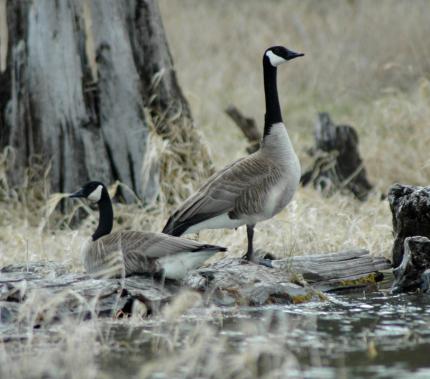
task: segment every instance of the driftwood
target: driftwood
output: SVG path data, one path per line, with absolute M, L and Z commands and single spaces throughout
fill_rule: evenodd
M 312 183 L 315 189 L 328 196 L 338 191 L 346 192 L 351 192 L 356 198 L 362 201 L 366 199 L 373 186 L 368 181 L 365 167 L 359 153 L 358 145 L 359 141 L 357 133 L 353 127 L 346 125 L 335 125 L 332 121 L 328 113 L 319 113 L 315 131 L 315 146 L 309 150 L 309 154 L 314 160 L 312 167 L 305 172 L 300 179 L 303 186 Z
M 57 317 L 77 313 L 81 313 L 84 308 L 88 308 L 85 312 L 111 316 L 119 312 L 129 309 L 131 304 L 136 300 L 144 304 L 148 313 L 158 311 L 161 305 L 170 300 L 179 287 L 175 284 L 165 283 L 163 285 L 152 277 L 138 276 L 132 276 L 120 279 L 95 279 L 83 274 L 68 273 L 67 267 L 54 262 L 35 262 L 28 265 L 12 265 L 4 267 L 0 272 L 0 301 L 21 303 L 34 296 L 40 298 L 40 304 L 49 299 L 48 303 L 57 304 L 58 312 Z M 57 301 L 51 301 L 57 295 Z
M 378 270 L 388 270 L 392 265 L 383 257 L 372 257 L 367 250 L 358 249 L 343 252 L 304 256 L 278 260 L 263 260 L 265 265 L 246 264 L 240 259 L 225 259 L 210 266 L 193 272 L 183 281 L 186 286 L 205 292 L 214 303 L 225 305 L 243 304 L 252 305 L 261 305 L 269 303 L 291 303 L 307 301 L 319 296 L 324 292 L 330 292 L 343 291 L 373 286 L 384 277 Z
M 372 257 L 367 250 L 351 250 L 338 253 L 331 253 L 277 260 L 263 260 L 261 265 L 246 262 L 240 259 L 226 258 L 209 266 L 192 272 L 180 283 L 144 276 L 134 276 L 116 279 L 95 279 L 83 274 L 69 273 L 66 266 L 52 262 L 34 262 L 22 265 L 10 265 L 0 270 L 0 314 L 1 322 L 0 335 L 16 338 L 20 338 L 19 329 L 22 319 L 21 305 L 35 328 L 42 324 L 52 323 L 67 317 L 116 317 L 126 314 L 138 314 L 142 316 L 159 312 L 164 305 L 185 288 L 190 288 L 201 293 L 206 304 L 213 304 L 218 306 L 261 305 L 277 303 L 288 304 L 324 298 L 323 292 L 350 291 L 358 288 L 363 290 L 374 288 L 383 276 L 379 271 L 392 267 L 386 259 Z
M 35 262 L 25 266 L 14 265 L 6 267 L 0 272 L 0 341 L 20 340 L 28 338 L 28 326 L 36 331 L 42 326 L 49 326 L 59 321 L 71 318 L 86 319 L 96 317 L 120 317 L 124 315 L 135 314 L 142 316 L 158 313 L 163 305 L 170 301 L 177 291 L 177 285 L 172 287 L 169 283 L 162 284 L 149 277 L 130 277 L 123 279 L 93 279 L 86 275 L 66 273 L 67 267 L 51 262 Z M 16 271 L 22 269 L 26 271 Z
M 404 241 L 404 252 L 400 265 L 393 270 L 395 281 L 392 287 L 392 291 L 393 293 L 414 291 L 418 289 L 424 292 L 430 291 L 430 240 L 426 237 L 417 236 L 415 237 L 407 237 Z
M 394 267 L 399 266 L 403 259 L 405 241 L 405 237 L 422 236 L 430 238 L 430 187 L 423 187 L 395 184 L 389 189 L 388 199 L 392 215 L 394 242 L 392 253 Z

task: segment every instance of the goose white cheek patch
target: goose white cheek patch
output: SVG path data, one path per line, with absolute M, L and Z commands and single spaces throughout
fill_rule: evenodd
M 267 57 L 269 58 L 271 65 L 275 67 L 287 61 L 283 58 L 275 54 L 271 51 L 267 51 L 266 54 Z
M 92 201 L 94 202 L 98 202 L 101 199 L 102 189 L 103 188 L 100 184 L 96 189 L 89 194 L 87 198 Z

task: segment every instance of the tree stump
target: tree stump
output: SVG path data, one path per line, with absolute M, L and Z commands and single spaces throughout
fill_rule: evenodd
M 191 112 L 178 84 L 156 0 L 65 0 L 61 1 L 39 0 L 7 1 L 2 29 L 8 33 L 0 41 L 8 41 L 7 48 L 1 45 L 0 100 L 0 148 L 11 146 L 15 151 L 15 160 L 8 171 L 9 183 L 18 187 L 25 178 L 25 172 L 35 158 L 42 158 L 44 171 L 49 164 L 52 191 L 67 192 L 74 190 L 90 179 L 110 183 L 118 180 L 130 188 L 144 201 L 151 202 L 159 192 L 159 159 L 153 157 L 149 143 L 150 126 L 165 137 L 189 145 L 191 150 L 198 150 L 203 162 L 208 157 L 192 127 Z M 130 201 L 134 198 L 125 190 L 122 197 Z M 181 159 L 186 160 L 187 156 L 182 154 Z
M 425 292 L 430 291 L 430 241 L 427 237 L 415 236 L 417 237 L 407 237 L 404 241 L 404 252 L 400 265 L 393 270 L 395 281 L 392 287 L 392 292 L 394 293 L 414 291 L 419 289 Z
M 359 141 L 357 133 L 353 127 L 346 125 L 335 125 L 332 121 L 328 113 L 318 113 L 318 118 L 315 129 L 315 146 L 309 150 L 309 155 L 314 158 L 314 164 L 301 176 L 301 182 L 304 187 L 311 182 L 315 189 L 327 196 L 329 196 L 338 191 L 345 192 L 350 192 L 358 199 L 362 201 L 366 199 L 372 187 L 367 178 L 366 170 L 359 153 Z
M 394 239 L 394 243 L 392 251 L 393 266 L 398 267 L 403 260 L 405 241 L 407 237 L 421 236 L 430 238 L 430 187 L 420 187 L 407 185 L 395 184 L 390 188 L 388 196 L 392 217 Z
M 366 171 L 359 153 L 358 144 L 358 135 L 353 127 L 345 125 L 334 125 L 328 113 L 319 113 L 315 131 L 315 147 L 309 150 L 309 155 L 314 158 L 314 163 L 301 177 L 302 186 L 312 183 L 315 189 L 326 196 L 330 196 L 337 191 L 350 192 L 359 200 L 365 200 L 373 187 L 368 181 Z M 254 119 L 244 116 L 235 106 L 231 105 L 224 111 L 240 129 L 250 144 L 246 149 L 250 154 L 258 150 L 262 136 Z

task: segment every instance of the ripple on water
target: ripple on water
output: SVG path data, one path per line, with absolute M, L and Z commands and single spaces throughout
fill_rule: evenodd
M 430 378 L 430 296 L 415 296 L 397 295 L 392 297 L 379 293 L 369 295 L 331 296 L 330 301 L 284 306 L 275 305 L 258 308 L 229 308 L 221 310 L 196 310 L 175 320 L 177 335 L 186 334 L 205 323 L 216 331 L 212 337 L 214 343 L 228 343 L 224 354 L 241 353 L 255 349 L 281 349 L 282 354 L 291 354 L 297 359 L 298 365 L 289 372 L 289 378 L 406 378 L 411 379 Z M 153 321 L 144 325 L 145 333 L 122 333 L 130 340 L 151 334 L 158 338 L 168 338 L 168 333 L 162 326 Z

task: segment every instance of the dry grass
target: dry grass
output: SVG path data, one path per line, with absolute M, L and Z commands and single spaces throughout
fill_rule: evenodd
M 312 142 L 312 131 L 317 111 L 328 110 L 336 122 L 349 123 L 357 128 L 361 139 L 361 150 L 376 192 L 364 204 L 339 194 L 325 200 L 311 189 L 300 189 L 289 207 L 273 219 L 257 225 L 256 246 L 270 250 L 279 256 L 341 249 L 349 246 L 366 247 L 376 254 L 389 255 L 391 244 L 391 218 L 387 203 L 379 198 L 395 182 L 426 185 L 430 176 L 428 149 L 430 141 L 430 45 L 426 42 L 430 31 L 430 8 L 425 0 L 412 3 L 398 0 L 326 1 L 190 0 L 179 1 L 159 0 L 181 84 L 190 103 L 197 125 L 204 134 L 217 168 L 243 155 L 246 143 L 238 130 L 222 111 L 231 102 L 260 122 L 264 118 L 261 55 L 266 46 L 281 43 L 306 53 L 306 57 L 279 68 L 280 94 L 286 123 L 303 166 L 308 164 L 305 150 Z M 77 271 L 83 270 L 79 260 L 80 244 L 95 228 L 98 215 L 82 202 L 64 216 L 53 210 L 63 195 L 51 197 L 45 177 L 40 176 L 34 185 L 32 173 L 28 173 L 29 185 L 16 191 L 9 191 L 3 173 L 11 152 L 6 152 L 0 163 L 0 265 L 29 260 L 52 259 L 68 263 Z M 159 371 L 176 378 L 179 366 L 186 371 L 182 377 L 244 378 L 261 377 L 255 365 L 268 350 L 267 340 L 231 352 L 227 361 L 224 356 L 228 348 L 222 336 L 204 321 L 195 330 L 178 334 L 178 321 L 151 339 L 152 359 L 142 359 L 139 377 L 149 378 Z M 56 337 L 55 344 L 36 337 L 10 348 L 0 344 L 0 377 L 102 377 L 97 371 L 98 356 L 118 343 L 99 331 L 106 326 L 96 322 L 70 322 L 58 325 L 52 332 Z M 172 207 L 163 195 L 183 197 L 198 184 L 180 180 L 191 176 L 172 165 L 163 168 L 163 193 L 160 202 L 153 207 L 115 205 L 115 228 L 160 230 Z M 245 247 L 245 231 L 216 230 L 199 233 L 199 240 L 228 246 L 232 255 L 241 255 Z M 286 351 L 281 338 L 274 338 L 268 361 L 274 371 L 296 366 L 295 358 Z M 78 206 L 91 214 L 80 226 L 69 226 L 70 217 Z M 154 137 L 156 151 L 163 153 L 163 165 L 169 165 L 169 157 L 175 157 L 164 143 Z M 257 338 L 263 333 L 246 323 L 239 328 L 250 328 Z M 150 327 L 151 321 L 134 320 L 142 328 Z M 164 317 L 172 320 L 176 312 L 172 311 Z M 162 344 L 158 339 L 163 333 L 167 336 Z M 169 175 L 177 179 L 169 182 Z M 207 367 L 206 376 L 201 367 Z
M 262 124 L 264 112 L 261 54 L 268 45 L 281 44 L 306 53 L 306 57 L 279 68 L 280 95 L 285 121 L 304 168 L 309 162 L 304 150 L 312 144 L 313 126 L 318 111 L 329 111 L 337 123 L 349 123 L 357 128 L 361 139 L 361 151 L 376 191 L 367 203 L 360 204 L 353 199 L 337 195 L 327 201 L 311 190 L 301 189 L 287 209 L 273 219 L 259 225 L 256 235 L 257 246 L 265 246 L 276 254 L 302 254 L 314 251 L 334 250 L 349 246 L 368 247 L 372 252 L 389 256 L 391 244 L 391 218 L 387 203 L 379 201 L 381 193 L 386 193 L 391 184 L 398 182 L 426 185 L 430 176 L 428 145 L 430 141 L 430 47 L 423 42 L 430 28 L 426 20 L 430 12 L 425 2 L 419 1 L 411 5 L 401 1 L 328 1 L 322 2 L 300 1 L 226 1 L 206 2 L 188 0 L 180 4 L 164 0 L 161 5 L 179 77 L 197 122 L 205 133 L 217 168 L 244 154 L 245 139 L 223 111 L 231 102 Z M 201 232 L 201 239 L 213 239 L 226 244 L 236 253 L 245 247 L 244 231 L 234 232 Z
M 290 206 L 275 218 L 259 225 L 256 235 L 257 246 L 264 246 L 279 256 L 338 249 L 350 246 L 369 247 L 372 252 L 389 254 L 391 239 L 391 222 L 387 204 L 379 201 L 380 193 L 385 193 L 392 183 L 399 182 L 426 185 L 430 172 L 427 148 L 430 141 L 430 85 L 428 80 L 430 48 L 423 43 L 430 27 L 427 21 L 430 12 L 423 1 L 416 1 L 413 7 L 401 1 L 359 2 L 312 2 L 206 1 L 188 0 L 182 3 L 162 0 L 160 4 L 181 84 L 190 102 L 197 126 L 202 130 L 218 168 L 244 154 L 245 142 L 239 131 L 224 114 L 223 109 L 232 102 L 257 120 L 262 120 L 264 111 L 262 86 L 261 53 L 269 44 L 282 43 L 307 54 L 305 58 L 279 68 L 280 96 L 284 109 L 284 117 L 303 167 L 309 163 L 305 151 L 312 143 L 312 131 L 317 111 L 329 110 L 336 122 L 350 123 L 358 129 L 361 140 L 361 151 L 376 191 L 368 202 L 361 204 L 350 198 L 337 195 L 327 201 L 310 189 L 300 189 Z M 35 185 L 30 185 L 10 195 L 1 207 L 0 234 L 0 265 L 32 258 L 68 260 L 79 270 L 79 244 L 93 229 L 98 216 L 94 214 L 79 228 L 70 228 L 65 219 L 47 209 L 57 201 L 48 202 L 49 189 L 44 177 Z M 182 198 L 193 191 L 198 183 L 190 181 L 191 175 L 180 167 L 180 156 L 192 148 L 177 143 L 173 148 L 154 135 L 151 154 L 162 156 L 162 197 L 155 207 L 116 205 L 116 228 L 160 230 L 173 205 L 166 203 L 165 198 Z M 199 239 L 229 246 L 232 254 L 241 254 L 245 245 L 245 232 L 239 231 L 202 231 Z M 195 157 L 199 174 L 203 169 L 200 157 Z M 51 215 L 51 223 L 47 222 L 46 214 Z

